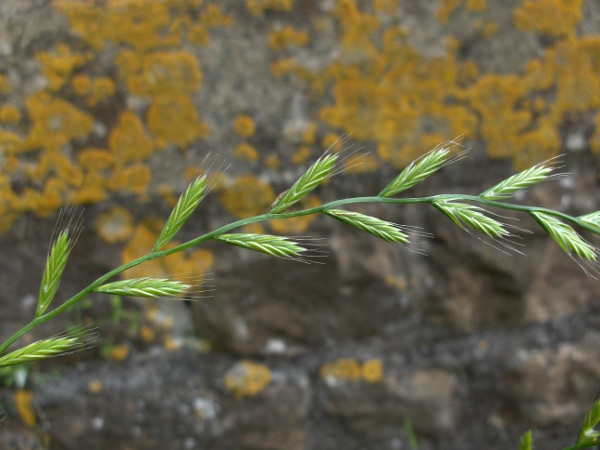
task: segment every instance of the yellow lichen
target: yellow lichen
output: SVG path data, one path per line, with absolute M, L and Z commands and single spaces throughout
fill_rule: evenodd
M 361 366 L 357 360 L 352 358 L 343 358 L 331 363 L 325 363 L 321 368 L 319 373 L 322 379 L 327 379 L 330 377 L 341 380 L 358 381 L 362 376 Z
M 259 156 L 258 151 L 254 147 L 247 143 L 240 143 L 235 147 L 234 151 L 234 155 L 239 159 L 243 161 L 250 162 L 256 162 Z
M 8 78 L 6 75 L 0 74 L 0 94 L 4 95 L 8 94 L 12 91 L 12 87 Z
M 133 165 L 116 169 L 112 178 L 107 184 L 110 189 L 114 191 L 118 190 L 138 194 L 142 194 L 146 193 L 149 184 L 152 176 L 151 171 L 149 166 L 142 164 L 135 164 Z
M 208 4 L 205 10 L 201 12 L 200 18 L 200 22 L 206 27 L 211 28 L 223 26 L 230 26 L 233 24 L 233 20 L 231 16 L 225 15 L 221 10 L 216 4 Z
M 291 160 L 293 164 L 300 164 L 305 162 L 310 156 L 311 152 L 310 148 L 306 146 L 302 146 L 297 149 L 297 150 L 292 156 Z
M 93 380 L 88 383 L 87 388 L 88 392 L 92 393 L 93 394 L 99 394 L 101 393 L 103 389 L 103 385 L 101 381 L 96 379 L 97 380 Z
M 269 168 L 274 170 L 278 170 L 280 167 L 281 163 L 280 159 L 278 155 L 273 153 L 274 154 L 269 154 L 265 159 L 265 165 Z
M 133 227 L 131 214 L 125 208 L 119 207 L 113 207 L 112 209 L 100 215 L 96 221 L 96 225 L 95 227 L 100 237 L 110 243 L 114 243 L 122 241 L 128 238 L 133 233 Z
M 195 107 L 189 98 L 183 95 L 173 95 L 169 96 L 162 96 L 156 99 L 154 104 L 150 108 L 148 112 L 147 121 L 149 131 L 156 137 L 156 144 L 159 148 L 164 147 L 169 144 L 175 144 L 181 147 L 184 147 L 199 137 L 205 137 L 208 131 L 207 127 L 199 121 Z
M 463 0 L 443 0 L 440 2 L 440 6 L 436 12 L 436 16 L 439 21 L 444 24 L 447 23 L 452 12 L 461 5 Z
M 107 150 L 93 147 L 86 147 L 79 152 L 77 156 L 79 164 L 87 171 L 101 171 L 109 168 L 115 163 L 115 155 Z
M 88 58 L 87 56 L 79 53 L 72 53 L 68 45 L 60 43 L 54 49 L 48 52 L 42 52 L 37 55 L 37 59 L 41 62 L 43 67 L 42 72 L 47 78 L 50 90 L 55 91 L 61 88 L 67 81 L 73 71 L 84 64 Z
M 74 139 L 82 139 L 88 136 L 93 129 L 94 123 L 92 116 L 86 113 L 64 100 L 52 97 L 40 92 L 27 98 L 25 105 L 32 124 L 31 129 L 22 147 L 25 151 L 43 148 L 47 151 L 59 151 L 61 147 Z
M 382 361 L 378 358 L 374 358 L 363 362 L 361 370 L 362 372 L 362 378 L 366 381 L 370 383 L 376 383 L 381 381 L 383 377 L 384 370 Z
M 486 8 L 486 0 L 467 0 L 466 5 L 467 9 L 471 11 L 479 12 L 485 10 Z
M 149 54 L 143 54 L 130 51 L 123 51 L 116 59 L 116 63 L 119 69 L 119 76 L 125 80 L 129 90 L 132 94 L 142 96 L 163 97 L 173 95 L 194 93 L 201 85 L 202 74 L 198 67 L 198 62 L 193 55 L 184 51 L 164 52 L 156 52 Z
M 32 406 L 33 397 L 33 393 L 29 390 L 18 390 L 14 395 L 14 401 L 15 407 L 18 413 L 22 420 L 28 427 L 32 427 L 36 426 L 37 422 L 36 417 L 34 410 Z
M 254 175 L 247 175 L 238 179 L 220 195 L 220 199 L 227 211 L 235 217 L 239 218 L 243 218 L 259 214 L 267 211 L 272 203 L 275 199 L 275 195 L 271 186 L 262 182 Z
M 120 164 L 146 159 L 152 152 L 154 148 L 153 142 L 145 131 L 142 123 L 136 114 L 131 111 L 125 111 L 120 115 L 117 127 L 112 130 L 109 137 L 109 147 L 115 156 L 116 161 Z
M 291 10 L 294 0 L 246 0 L 246 8 L 255 16 L 259 16 L 263 14 L 266 10 L 283 11 L 287 11 Z
M 513 20 L 517 28 L 527 31 L 534 31 L 541 34 L 549 35 L 558 37 L 573 34 L 576 26 L 582 17 L 582 13 L 581 9 L 583 0 L 525 0 L 522 5 L 516 8 L 513 13 Z
M 110 346 L 107 352 L 107 356 L 112 360 L 120 362 L 126 360 L 129 355 L 130 350 L 128 346 L 124 344 L 119 344 L 121 345 L 116 345 Z
M 272 377 L 271 372 L 267 366 L 247 360 L 245 360 L 237 363 L 226 372 L 224 382 L 226 389 L 238 398 L 246 396 L 255 396 L 266 388 L 271 381 Z
M 0 121 L 5 124 L 11 125 L 15 125 L 19 123 L 21 119 L 21 114 L 18 108 L 13 105 L 7 104 L 0 107 Z
M 280 29 L 272 31 L 269 36 L 269 43 L 272 49 L 278 51 L 290 46 L 303 46 L 307 44 L 309 40 L 309 35 L 305 32 L 296 30 L 290 26 L 285 26 Z
M 236 133 L 243 137 L 250 137 L 254 135 L 255 131 L 255 125 L 253 119 L 248 115 L 240 115 L 235 119 L 234 128 Z

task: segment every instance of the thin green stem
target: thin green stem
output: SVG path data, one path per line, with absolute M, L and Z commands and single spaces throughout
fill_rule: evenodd
M 314 207 L 297 211 L 282 213 L 267 213 L 229 223 L 210 232 L 168 249 L 152 252 L 118 267 L 100 277 L 56 308 L 36 318 L 8 338 L 0 347 L 0 356 L 19 338 L 38 326 L 68 309 L 108 280 L 137 265 L 183 251 L 219 236 L 229 231 L 249 224 L 266 221 L 288 219 L 320 213 L 326 210 L 341 206 L 365 203 L 410 204 L 431 204 L 437 201 L 444 200 L 469 201 L 496 208 L 524 212 L 540 212 L 563 219 L 598 235 L 597 229 L 570 215 L 545 208 L 507 203 L 485 199 L 479 196 L 459 194 L 441 194 L 432 196 L 415 198 L 392 198 L 377 196 L 359 197 L 337 200 Z

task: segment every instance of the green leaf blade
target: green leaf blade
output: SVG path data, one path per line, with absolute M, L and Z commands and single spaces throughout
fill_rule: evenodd
M 579 434 L 576 444 L 579 445 L 594 443 L 600 443 L 600 433 L 594 429 L 600 421 L 600 400 L 597 400 L 592 407 L 588 413 L 585 419 Z
M 203 198 L 206 190 L 205 181 L 206 183 L 206 176 L 202 176 L 197 178 L 191 183 L 180 197 L 177 203 L 166 222 L 152 250 L 154 252 L 161 250 L 167 243 L 171 241 L 197 207 Z
M 327 178 L 331 176 L 338 158 L 339 154 L 330 154 L 326 153 L 317 160 L 294 184 L 291 188 L 286 191 L 279 197 L 275 201 L 271 206 L 269 212 L 275 214 L 281 213 L 297 202 L 311 192 Z

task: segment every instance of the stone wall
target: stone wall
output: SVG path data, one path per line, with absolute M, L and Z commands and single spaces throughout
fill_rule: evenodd
M 454 192 L 476 194 L 516 171 L 561 154 L 567 177 L 534 187 L 515 200 L 578 215 L 598 210 L 600 133 L 600 7 L 595 0 L 203 0 L 4 0 L 0 7 L 0 340 L 8 337 L 33 317 L 41 273 L 58 210 L 68 205 L 84 206 L 85 227 L 70 258 L 58 297 L 67 298 L 103 273 L 150 250 L 173 204 L 202 162 L 211 166 L 214 187 L 177 239 L 187 239 L 234 220 L 261 213 L 327 148 L 350 154 L 344 171 L 303 201 L 305 207 L 340 198 L 376 194 L 407 164 L 442 141 L 461 136 L 470 157 L 446 168 L 410 192 L 415 196 Z M 100 336 L 93 348 L 17 371 L 3 371 L 0 404 L 4 410 L 0 447 L 75 449 L 407 449 L 412 427 L 422 449 L 517 449 L 520 434 L 532 427 L 537 449 L 571 445 L 600 385 L 598 281 L 589 277 L 531 221 L 521 215 L 523 254 L 508 255 L 460 229 L 431 207 L 364 205 L 356 210 L 433 233 L 422 244 L 427 257 L 384 243 L 320 216 L 248 226 L 245 231 L 324 237 L 328 255 L 318 264 L 309 265 L 269 258 L 214 243 L 134 269 L 131 276 L 181 274 L 211 279 L 216 291 L 191 303 L 91 297 L 70 313 L 32 333 L 30 340 L 45 337 L 75 323 L 96 324 Z

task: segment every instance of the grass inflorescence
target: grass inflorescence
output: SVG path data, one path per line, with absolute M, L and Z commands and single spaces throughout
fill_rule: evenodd
M 454 141 L 447 141 L 410 164 L 376 195 L 340 199 L 306 209 L 289 209 L 335 174 L 339 157 L 338 153 L 325 153 L 262 214 L 235 221 L 179 244 L 168 246 L 198 207 L 207 192 L 205 176 L 199 176 L 184 190 L 166 222 L 154 246 L 147 254 L 113 269 L 52 309 L 69 256 L 81 229 L 81 215 L 71 211 L 64 215 L 56 237 L 52 242 L 42 277 L 35 317 L 0 345 L 0 367 L 35 361 L 77 350 L 86 345 L 85 333 L 71 331 L 28 344 L 9 352 L 11 346 L 30 331 L 67 310 L 93 292 L 113 296 L 160 297 L 186 299 L 195 292 L 202 292 L 198 287 L 204 279 L 184 283 L 166 278 L 146 277 L 110 281 L 134 266 L 180 252 L 209 241 L 231 245 L 285 259 L 309 262 L 315 257 L 313 249 L 304 245 L 306 238 L 231 231 L 253 223 L 291 219 L 303 216 L 321 214 L 390 243 L 400 245 L 412 251 L 411 234 L 428 236 L 415 227 L 397 224 L 372 216 L 340 208 L 365 203 L 395 205 L 420 204 L 432 206 L 462 229 L 484 239 L 501 242 L 516 236 L 508 230 L 516 228 L 500 221 L 490 209 L 510 210 L 530 215 L 559 247 L 581 265 L 594 266 L 587 274 L 594 276 L 598 250 L 576 231 L 575 227 L 600 236 L 600 210 L 577 217 L 547 208 L 505 202 L 517 193 L 536 184 L 562 175 L 553 173 L 558 167 L 555 159 L 541 163 L 501 181 L 478 195 L 456 194 L 440 194 L 423 197 L 403 197 L 399 196 L 446 166 L 464 157 L 467 152 L 455 150 L 461 146 Z M 600 420 L 600 402 L 596 402 L 584 423 L 576 445 L 563 450 L 583 449 L 597 445 L 600 435 L 594 428 Z M 533 436 L 528 432 L 521 441 L 519 450 L 533 450 Z

